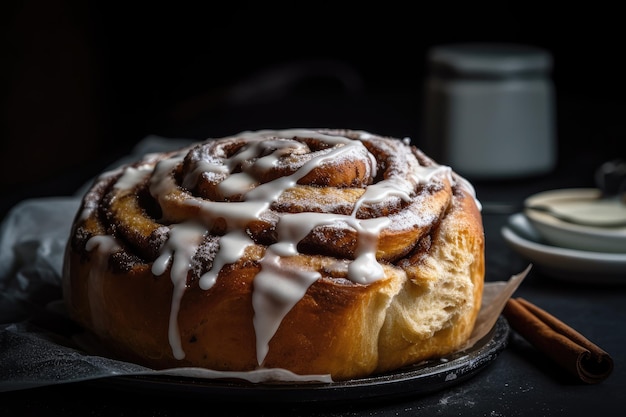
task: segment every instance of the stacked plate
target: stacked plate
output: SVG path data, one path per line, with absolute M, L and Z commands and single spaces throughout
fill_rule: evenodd
M 523 212 L 512 215 L 501 231 L 503 237 L 511 248 L 530 261 L 546 274 L 558 278 L 574 281 L 593 283 L 626 284 L 626 203 L 616 197 L 604 198 L 598 188 L 576 188 L 552 190 L 533 195 L 526 199 Z

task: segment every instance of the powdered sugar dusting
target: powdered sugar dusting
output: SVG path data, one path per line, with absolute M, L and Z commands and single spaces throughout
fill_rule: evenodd
M 121 190 L 128 190 L 147 182 L 151 194 L 163 211 L 164 218 L 177 218 L 170 210 L 183 209 L 198 215 L 183 222 L 165 225 L 157 231 L 162 243 L 159 257 L 152 263 L 152 273 L 162 276 L 168 269 L 174 288 L 170 317 L 169 340 L 175 358 L 185 358 L 176 321 L 190 270 L 198 276 L 200 288 L 207 290 L 213 286 L 222 267 L 243 258 L 246 247 L 257 243 L 249 228 L 250 222 L 265 221 L 275 232 L 276 242 L 269 244 L 260 262 L 261 270 L 254 279 L 253 302 L 258 364 L 262 366 L 270 341 L 283 318 L 304 295 L 310 285 L 322 276 L 316 271 L 295 270 L 284 260 L 299 254 L 298 244 L 309 235 L 324 243 L 328 238 L 318 230 L 322 227 L 333 228 L 338 234 L 357 233 L 352 259 L 342 259 L 340 264 L 348 279 L 359 284 L 367 285 L 384 277 L 383 269 L 376 257 L 379 237 L 384 230 L 400 231 L 426 227 L 437 220 L 437 210 L 421 210 L 430 203 L 427 188 L 440 189 L 445 183 L 458 184 L 474 192 L 470 185 L 453 175 L 449 167 L 420 163 L 407 140 L 384 139 L 363 131 L 351 131 L 349 136 L 330 130 L 289 129 L 243 132 L 233 137 L 213 140 L 166 155 L 151 155 L 139 164 L 126 167 L 112 187 Z M 363 192 L 354 201 L 332 200 L 332 204 L 311 202 L 304 197 L 278 202 L 282 194 L 297 187 L 299 182 L 312 172 L 328 172 L 317 187 L 333 180 L 333 167 L 349 165 L 358 160 L 361 177 L 341 186 L 361 188 Z M 94 194 L 86 200 L 83 216 L 88 217 L 98 204 Z M 209 199 L 192 194 L 198 187 L 218 199 Z M 301 208 L 292 212 L 275 212 L 281 205 Z M 211 232 L 218 223 L 223 230 L 218 238 Z M 179 179 L 172 173 L 177 170 L 181 173 Z

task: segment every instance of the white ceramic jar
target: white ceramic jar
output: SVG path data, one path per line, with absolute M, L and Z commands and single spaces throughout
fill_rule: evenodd
M 514 44 L 469 43 L 437 46 L 430 50 L 427 58 L 428 70 L 424 93 L 421 147 L 427 153 L 440 162 L 452 166 L 458 172 L 474 180 L 493 179 L 506 179 L 544 174 L 555 168 L 557 158 L 555 108 L 555 90 L 550 75 L 552 68 L 552 55 L 545 50 L 534 46 Z

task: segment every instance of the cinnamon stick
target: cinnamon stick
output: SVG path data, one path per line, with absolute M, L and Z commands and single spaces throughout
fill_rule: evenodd
M 613 369 L 613 359 L 609 354 L 589 340 L 577 331 L 544 310 L 522 298 L 511 299 L 507 301 L 503 314 L 511 326 L 515 330 L 535 347 L 553 360 L 562 368 L 582 382 L 590 384 L 598 383 L 606 379 L 611 373 Z

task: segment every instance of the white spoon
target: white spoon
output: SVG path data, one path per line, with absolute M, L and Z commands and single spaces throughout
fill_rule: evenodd
M 595 181 L 600 193 L 597 198 L 555 200 L 548 202 L 529 204 L 524 208 L 546 213 L 560 220 L 580 225 L 605 228 L 626 226 L 626 160 L 616 159 L 602 164 L 595 172 Z
M 560 220 L 581 225 L 596 227 L 617 227 L 626 226 L 626 205 L 616 198 L 599 198 L 597 199 L 576 201 L 572 200 L 566 201 L 556 201 L 549 204 L 540 204 L 527 206 L 526 209 L 544 212 Z

